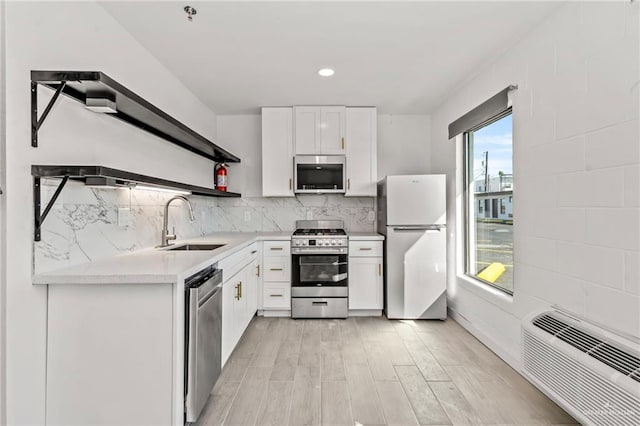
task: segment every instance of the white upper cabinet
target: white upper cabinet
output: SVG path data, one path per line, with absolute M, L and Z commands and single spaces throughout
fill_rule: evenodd
M 346 107 L 340 106 L 303 107 L 294 107 L 295 147 L 295 155 L 345 155 L 346 113 Z
M 360 107 L 356 108 L 346 108 L 346 175 L 347 179 L 345 196 L 376 196 L 377 170 L 377 113 L 375 107 Z
M 346 119 L 346 107 L 321 107 L 320 117 L 321 141 L 321 154 L 336 155 L 345 155 Z
M 293 158 L 294 154 L 293 143 L 293 107 L 275 107 L 273 108 L 262 108 L 262 192 L 264 197 L 293 197 Z
M 320 107 L 294 107 L 295 123 L 295 154 L 320 154 L 321 150 L 321 146 Z

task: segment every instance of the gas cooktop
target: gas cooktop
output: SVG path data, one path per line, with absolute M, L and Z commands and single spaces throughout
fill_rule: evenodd
M 292 234 L 295 236 L 342 236 L 346 235 L 346 231 L 342 229 L 298 229 Z

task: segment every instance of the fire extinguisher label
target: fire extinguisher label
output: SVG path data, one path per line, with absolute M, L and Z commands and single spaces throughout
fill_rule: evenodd
M 227 175 L 219 174 L 217 177 L 217 186 L 220 187 L 226 187 L 227 185 Z

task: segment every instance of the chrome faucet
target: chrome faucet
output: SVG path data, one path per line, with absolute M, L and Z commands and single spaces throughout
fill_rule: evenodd
M 189 216 L 191 223 L 195 220 L 191 203 L 185 196 L 177 195 L 168 200 L 164 207 L 164 211 L 163 226 L 161 237 L 161 245 L 158 247 L 165 247 L 171 244 L 168 242 L 176 239 L 175 230 L 174 226 L 172 234 L 169 234 L 168 227 L 168 212 L 169 206 L 173 200 L 180 200 L 184 201 L 187 205 L 189 209 Z

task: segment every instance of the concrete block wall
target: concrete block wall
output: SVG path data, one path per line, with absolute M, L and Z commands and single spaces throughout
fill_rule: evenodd
M 628 2 L 583 2 L 565 4 L 509 50 L 453 94 L 432 116 L 432 171 L 448 173 L 449 253 L 449 289 L 451 310 L 486 343 L 514 365 L 520 364 L 520 318 L 535 309 L 556 305 L 632 338 L 640 337 L 640 223 L 639 52 L 639 4 Z M 510 84 L 517 84 L 520 88 L 512 93 L 514 125 L 514 223 L 515 290 L 512 298 L 464 277 L 462 271 L 463 257 L 461 215 L 461 140 L 449 141 L 446 131 L 449 123 Z

